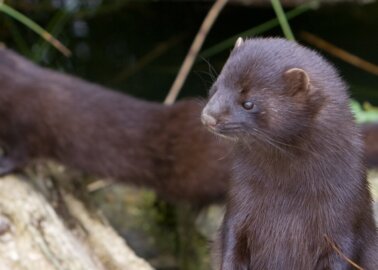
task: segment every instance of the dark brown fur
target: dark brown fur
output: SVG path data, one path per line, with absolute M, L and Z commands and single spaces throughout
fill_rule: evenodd
M 114 92 L 76 78 L 41 68 L 5 49 L 0 49 L 0 145 L 6 152 L 0 161 L 0 173 L 4 174 L 26 165 L 30 160 L 38 158 L 55 160 L 67 166 L 101 177 L 107 177 L 120 181 L 154 189 L 162 197 L 171 201 L 188 201 L 195 205 L 202 205 L 223 199 L 224 193 L 229 175 L 227 155 L 227 147 L 213 138 L 200 123 L 200 112 L 203 106 L 198 100 L 186 100 L 170 106 L 164 106 L 158 103 L 144 101 Z
M 324 237 L 331 239 L 347 257 L 368 270 L 378 269 L 377 231 L 373 216 L 371 196 L 369 192 L 362 156 L 363 146 L 350 109 L 345 85 L 332 67 L 316 53 L 294 43 L 281 39 L 252 39 L 235 48 L 212 88 L 210 99 L 203 111 L 202 119 L 205 125 L 214 132 L 234 141 L 234 165 L 226 212 L 219 240 L 221 270 L 275 270 L 337 270 L 354 268 L 334 250 Z M 245 101 L 252 101 L 254 107 L 243 105 Z
M 361 128 L 365 145 L 365 149 L 364 154 L 365 152 L 366 165 L 370 168 L 378 168 L 378 123 L 367 123 L 361 125 Z
M 187 201 L 195 205 L 202 205 L 224 200 L 231 167 L 228 145 L 203 130 L 198 118 L 203 105 L 194 100 L 183 100 L 172 106 L 166 107 L 157 103 L 147 102 L 121 94 L 67 75 L 38 67 L 7 49 L 0 49 L 0 142 L 7 152 L 5 157 L 0 159 L 0 173 L 3 174 L 21 168 L 34 158 L 47 158 L 59 161 L 68 166 L 99 176 L 109 177 L 122 182 L 153 188 L 163 197 L 172 201 Z M 368 135 L 366 140 L 370 144 L 377 145 L 378 128 L 372 130 L 370 126 L 364 130 Z M 368 164 L 378 165 L 375 161 L 378 154 L 370 145 L 367 149 Z

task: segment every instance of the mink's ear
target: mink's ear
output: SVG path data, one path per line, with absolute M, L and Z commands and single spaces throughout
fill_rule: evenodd
M 235 44 L 234 49 L 240 47 L 244 42 L 243 38 L 241 37 L 240 37 L 236 40 Z
M 306 71 L 302 69 L 298 68 L 292 68 L 284 72 L 284 78 L 286 82 L 289 93 L 289 94 L 293 96 L 298 94 L 301 93 L 307 95 L 310 90 L 310 80 L 308 75 Z

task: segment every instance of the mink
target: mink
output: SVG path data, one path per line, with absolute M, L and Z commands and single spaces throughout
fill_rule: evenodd
M 0 174 L 5 174 L 24 167 L 33 160 L 40 159 L 54 160 L 66 166 L 95 176 L 109 178 L 121 182 L 151 188 L 157 192 L 162 198 L 172 202 L 187 202 L 200 206 L 219 201 L 223 199 L 229 177 L 228 162 L 228 148 L 213 138 L 201 124 L 200 115 L 203 105 L 199 100 L 192 99 L 180 101 L 170 107 L 161 104 L 142 100 L 104 88 L 95 84 L 89 83 L 74 77 L 39 67 L 9 50 L 0 48 L 0 146 L 4 152 L 0 159 Z
M 217 242 L 219 257 L 215 267 L 222 270 L 283 269 L 293 270 L 354 269 L 351 261 L 366 270 L 378 269 L 377 230 L 373 216 L 372 205 L 363 158 L 363 142 L 350 110 L 346 84 L 340 78 L 335 68 L 317 53 L 294 42 L 278 38 L 257 38 L 244 41 L 240 38 L 210 91 L 209 100 L 202 113 L 202 122 L 211 132 L 232 141 L 233 166 L 224 219 Z
M 163 198 L 172 202 L 182 201 L 201 206 L 225 200 L 232 164 L 229 144 L 216 138 L 202 127 L 199 118 L 204 102 L 192 99 L 184 99 L 171 106 L 141 100 L 62 73 L 39 67 L 8 49 L 2 48 L 0 52 L 0 144 L 5 153 L 0 159 L 0 174 L 6 174 L 23 168 L 35 159 L 52 159 L 65 165 L 99 177 L 107 177 L 120 182 L 151 188 Z M 366 140 L 370 146 L 366 148 L 368 164 L 372 166 L 378 165 L 378 154 L 370 144 L 374 144 L 374 136 L 378 137 L 378 129 L 364 129 L 369 136 Z

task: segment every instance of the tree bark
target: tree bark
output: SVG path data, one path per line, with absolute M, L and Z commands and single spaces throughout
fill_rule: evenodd
M 124 241 L 110 226 L 88 210 L 83 203 L 67 192 L 62 191 L 62 202 L 66 208 L 64 218 L 56 210 L 63 206 L 55 202 L 51 203 L 47 199 L 48 195 L 32 180 L 21 176 L 12 175 L 0 179 L 0 261 L 1 269 L 22 270 L 28 269 L 59 270 L 66 269 L 101 270 L 105 269 L 118 270 L 149 270 L 153 269 L 145 261 L 137 257 Z M 69 226 L 68 220 L 74 220 Z

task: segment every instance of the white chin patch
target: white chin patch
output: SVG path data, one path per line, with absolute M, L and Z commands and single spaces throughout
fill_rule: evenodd
M 213 130 L 212 132 L 216 135 L 222 138 L 235 142 L 239 139 L 238 138 L 233 136 L 229 136 L 219 133 L 217 133 L 217 132 Z

